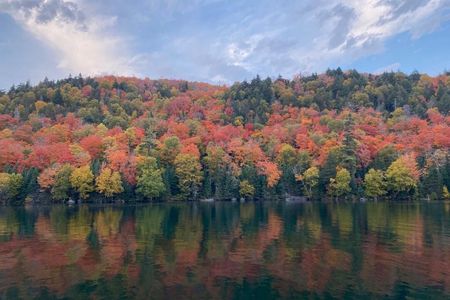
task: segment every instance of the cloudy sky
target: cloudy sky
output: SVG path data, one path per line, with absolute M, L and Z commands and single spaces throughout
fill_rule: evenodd
M 382 72 L 386 70 L 418 71 L 437 74 L 450 69 L 450 0 L 219 0 L 21 0 L 0 0 L 0 89 L 28 80 L 35 83 L 44 78 L 56 79 L 72 74 L 94 75 L 103 74 L 131 75 L 154 78 L 175 78 L 223 83 L 252 78 L 254 75 L 291 77 L 299 73 L 321 72 L 329 68 L 340 66 L 344 69 L 354 68 L 368 72 Z

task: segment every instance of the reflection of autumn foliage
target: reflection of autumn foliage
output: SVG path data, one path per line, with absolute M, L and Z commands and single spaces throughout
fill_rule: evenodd
M 91 248 L 86 241 L 89 230 L 89 220 L 93 217 L 88 213 L 81 211 L 83 222 L 76 217 L 69 222 L 71 230 L 63 236 L 58 235 L 46 217 L 39 217 L 36 223 L 36 235 L 31 239 L 19 239 L 13 238 L 10 242 L 0 244 L 1 259 L 1 272 L 8 275 L 8 282 L 1 281 L 7 285 L 26 280 L 14 271 L 15 268 L 24 268 L 26 278 L 32 282 L 38 284 L 44 280 L 47 286 L 52 292 L 61 295 L 75 284 L 87 280 L 95 280 L 102 276 L 114 276 L 123 269 L 123 262 L 129 251 L 134 252 L 136 248 L 135 241 L 132 237 L 134 230 L 134 222 L 123 222 L 119 233 L 120 212 L 108 212 L 100 213 L 97 218 L 98 229 L 101 234 L 100 239 L 101 247 L 100 252 Z M 79 237 L 80 233 L 84 234 L 80 241 Z M 129 272 L 137 272 L 132 267 Z M 16 254 L 14 249 L 20 249 Z M 137 277 L 131 273 L 133 278 Z M 57 280 L 53 279 L 56 275 Z
M 305 206 L 249 205 L 173 205 L 130 208 L 95 208 L 83 207 L 70 209 L 58 207 L 17 212 L 11 208 L 0 212 L 0 269 L 1 277 L 0 296 L 9 287 L 19 284 L 26 289 L 35 289 L 44 285 L 51 293 L 61 297 L 78 284 L 82 284 L 89 280 L 93 282 L 112 282 L 120 275 L 124 278 L 122 289 L 142 294 L 150 290 L 176 297 L 181 290 L 184 295 L 194 296 L 199 288 L 214 299 L 225 293 L 233 298 L 236 286 L 225 289 L 223 283 L 230 281 L 239 286 L 243 284 L 258 286 L 264 278 L 271 278 L 270 287 L 283 297 L 288 297 L 293 291 L 312 293 L 321 297 L 331 292 L 335 297 L 344 297 L 348 287 L 358 285 L 358 293 L 375 296 L 394 295 L 397 282 L 402 281 L 411 288 L 440 286 L 445 293 L 450 293 L 450 249 L 448 237 L 439 227 L 448 225 L 449 211 L 440 206 L 425 208 L 436 210 L 433 214 L 415 205 L 393 206 L 382 203 L 356 209 L 351 205 Z M 24 235 L 24 225 L 34 229 Z M 26 222 L 19 214 L 27 215 Z M 143 277 L 150 281 L 140 281 Z

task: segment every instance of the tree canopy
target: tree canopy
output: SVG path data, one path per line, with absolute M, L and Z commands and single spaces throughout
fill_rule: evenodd
M 0 96 L 0 170 L 3 184 L 14 177 L 14 192 L 2 188 L 1 194 L 4 201 L 24 202 L 25 197 L 47 192 L 56 202 L 74 196 L 87 197 L 121 197 L 128 200 L 138 195 L 143 199 L 160 200 L 202 198 L 232 199 L 240 196 L 257 199 L 291 194 L 320 199 L 327 196 L 408 197 L 444 197 L 444 190 L 450 186 L 450 115 L 450 76 L 446 74 L 433 77 L 423 74 L 386 73 L 378 75 L 338 70 L 286 79 L 256 78 L 250 81 L 238 82 L 229 87 L 204 83 L 173 80 L 156 80 L 109 76 L 90 78 L 77 77 L 54 81 L 46 80 L 34 86 L 28 84 L 15 86 Z

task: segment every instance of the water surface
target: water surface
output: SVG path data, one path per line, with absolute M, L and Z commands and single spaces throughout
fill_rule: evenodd
M 24 208 L 0 207 L 0 299 L 266 299 L 330 299 L 334 298 L 357 299 L 450 299 L 450 203 L 395 204 L 383 203 L 349 204 L 290 204 L 266 203 L 212 203 L 162 204 L 131 206 L 30 207 Z

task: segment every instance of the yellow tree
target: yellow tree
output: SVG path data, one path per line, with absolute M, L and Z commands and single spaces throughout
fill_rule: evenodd
M 88 198 L 90 192 L 94 191 L 94 176 L 89 166 L 90 165 L 87 165 L 77 168 L 74 169 L 70 177 L 70 182 L 73 188 L 75 188 L 79 193 L 81 198 L 84 199 Z
M 107 197 L 111 197 L 116 194 L 123 192 L 122 180 L 119 172 L 115 171 L 114 172 L 109 168 L 104 168 L 99 175 L 96 180 L 96 188 L 98 192 L 103 194 Z
M 450 198 L 450 193 L 446 185 L 445 187 L 444 185 L 443 190 L 443 197 L 445 200 L 449 200 Z
M 46 106 L 47 106 L 47 103 L 43 101 L 39 100 L 35 102 L 36 113 L 37 111 L 38 115 L 42 109 Z

